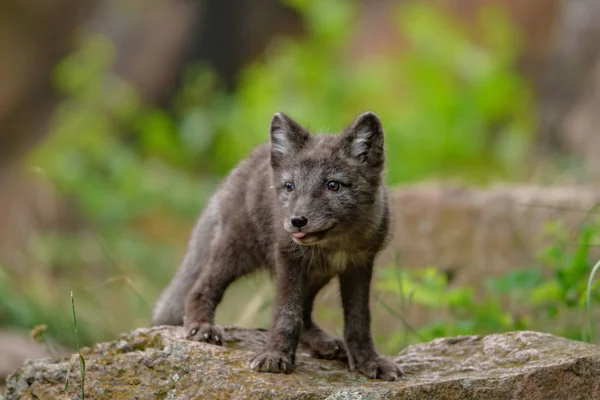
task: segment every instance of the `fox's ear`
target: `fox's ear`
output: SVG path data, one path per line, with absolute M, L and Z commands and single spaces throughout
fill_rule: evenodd
M 270 130 L 271 156 L 271 165 L 275 167 L 281 164 L 286 158 L 291 156 L 295 153 L 302 149 L 310 138 L 310 133 L 303 128 L 296 122 L 283 113 L 275 113 L 271 121 Z
M 344 145 L 349 156 L 361 162 L 373 167 L 383 167 L 384 161 L 384 134 L 382 125 L 378 116 L 371 112 L 365 112 L 358 116 L 351 125 L 346 128 L 342 133 L 345 140 Z

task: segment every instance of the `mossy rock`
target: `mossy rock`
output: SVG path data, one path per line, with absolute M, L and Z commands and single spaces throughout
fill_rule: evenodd
M 98 344 L 82 351 L 87 365 L 85 392 L 88 399 L 324 399 L 332 400 L 369 399 L 495 399 L 587 399 L 600 398 L 600 347 L 540 333 L 526 331 L 484 336 L 469 336 L 440 339 L 406 348 L 395 359 L 406 375 L 398 382 L 374 381 L 348 369 L 342 362 L 312 359 L 303 348 L 299 349 L 296 370 L 288 375 L 257 373 L 249 370 L 247 364 L 253 353 L 261 349 L 267 338 L 266 331 L 225 327 L 227 344 L 222 347 L 182 340 L 179 327 L 140 328 L 124 335 L 117 341 Z M 65 394 L 64 385 L 69 363 L 69 359 L 55 360 L 30 360 L 7 379 L 5 400 L 30 399 L 80 398 L 80 379 L 79 364 L 75 363 L 70 374 L 69 392 Z

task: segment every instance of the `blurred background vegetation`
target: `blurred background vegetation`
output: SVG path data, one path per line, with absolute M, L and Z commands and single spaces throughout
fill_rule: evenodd
M 313 131 L 338 131 L 367 108 L 379 114 L 386 130 L 387 180 L 391 186 L 431 180 L 487 185 L 499 182 L 592 183 L 600 170 L 591 148 L 600 148 L 595 124 L 594 70 L 599 70 L 600 36 L 592 18 L 572 22 L 565 1 L 442 1 L 243 0 L 167 1 L 60 0 L 53 6 L 37 7 L 12 0 L 0 4 L 0 24 L 12 42 L 0 42 L 0 75 L 6 83 L 0 101 L 0 326 L 27 329 L 46 323 L 48 337 L 70 348 L 74 342 L 68 293 L 75 292 L 81 342 L 87 345 L 149 323 L 152 305 L 177 268 L 196 217 L 221 178 L 257 144 L 267 140 L 269 119 L 275 111 L 284 111 Z M 574 236 L 556 224 L 539 233 L 554 238 L 534 265 L 522 265 L 485 281 L 483 295 L 469 285 L 454 285 L 438 266 L 426 264 L 410 270 L 389 261 L 377 271 L 374 308 L 378 345 L 390 354 L 410 343 L 447 335 L 478 334 L 518 329 L 538 329 L 578 339 L 586 338 L 585 320 L 570 311 L 581 309 L 593 259 L 589 253 L 598 241 L 597 212 L 593 212 Z M 217 313 L 217 322 L 268 327 L 273 287 L 261 274 L 234 285 Z M 317 319 L 339 334 L 342 326 L 335 289 L 325 290 Z M 407 320 L 408 310 L 416 306 L 439 311 L 438 319 L 422 324 Z M 583 14 L 600 17 L 598 6 L 592 1 L 579 1 Z M 507 311 L 517 303 L 518 313 Z

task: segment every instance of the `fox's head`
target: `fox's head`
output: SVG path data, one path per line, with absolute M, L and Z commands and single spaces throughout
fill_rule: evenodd
M 283 221 L 283 227 L 298 244 L 309 245 L 321 243 L 355 232 L 371 228 L 381 214 L 380 205 L 381 187 L 384 164 L 384 134 L 380 119 L 373 112 L 365 112 L 357 117 L 353 123 L 337 135 L 327 134 L 312 135 L 289 117 L 281 113 L 275 114 L 271 122 L 270 131 L 272 183 L 277 195 L 280 216 Z

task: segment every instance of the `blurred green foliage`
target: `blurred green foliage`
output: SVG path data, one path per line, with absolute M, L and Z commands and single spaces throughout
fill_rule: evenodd
M 68 344 L 73 344 L 71 321 L 65 310 L 69 292 L 73 290 L 77 299 L 82 343 L 88 343 L 112 337 L 124 329 L 148 324 L 152 300 L 172 275 L 178 255 L 187 241 L 188 230 L 213 186 L 210 180 L 197 176 L 187 169 L 191 164 L 192 156 L 187 154 L 185 146 L 175 138 L 175 124 L 166 112 L 144 106 L 129 85 L 109 73 L 113 58 L 111 44 L 101 37 L 87 37 L 79 51 L 66 58 L 55 70 L 55 84 L 67 96 L 54 115 L 51 135 L 29 160 L 55 188 L 73 203 L 72 213 L 83 223 L 73 229 L 40 233 L 29 246 L 33 264 L 0 276 L 2 321 L 19 326 L 31 327 L 42 322 L 49 324 L 49 334 Z
M 364 57 L 354 55 L 351 44 L 356 33 L 357 10 L 353 2 L 337 0 L 287 0 L 306 19 L 306 36 L 300 40 L 277 38 L 261 59 L 245 68 L 233 93 L 224 92 L 216 74 L 204 65 L 190 65 L 169 111 L 145 105 L 130 85 L 111 73 L 115 55 L 112 44 L 103 37 L 86 36 L 79 49 L 56 66 L 54 80 L 65 99 L 55 113 L 49 138 L 28 160 L 71 206 L 81 225 L 60 231 L 42 232 L 30 242 L 31 265 L 0 270 L 0 319 L 2 323 L 31 328 L 40 323 L 49 324 L 49 334 L 65 344 L 74 345 L 69 308 L 69 291 L 74 290 L 77 301 L 80 338 L 84 344 L 113 338 L 118 333 L 149 322 L 151 304 L 174 273 L 183 252 L 192 223 L 219 179 L 257 144 L 267 140 L 270 116 L 282 110 L 313 130 L 339 130 L 367 108 L 380 114 L 386 130 L 389 184 L 432 178 L 456 177 L 473 182 L 519 178 L 534 126 L 531 92 L 526 82 L 516 73 L 514 65 L 520 51 L 518 36 L 501 12 L 483 7 L 473 35 L 432 7 L 419 2 L 405 3 L 394 14 L 402 44 L 379 55 Z M 469 288 L 449 290 L 441 277 L 426 269 L 419 275 L 402 278 L 417 301 L 437 301 L 431 307 L 447 307 L 462 316 L 459 324 L 430 327 L 421 335 L 456 334 L 517 326 L 493 297 L 477 305 Z M 236 322 L 239 315 L 239 300 L 233 308 L 220 308 L 222 321 Z M 377 286 L 383 292 L 394 290 L 388 285 L 396 280 L 384 274 Z M 256 319 L 268 323 L 268 309 L 253 306 Z M 269 290 L 256 301 L 269 302 Z
M 486 281 L 484 293 L 477 293 L 473 287 L 450 285 L 445 274 L 434 267 L 400 270 L 396 266 L 380 269 L 376 288 L 380 293 L 380 302 L 398 321 L 398 328 L 382 345 L 390 352 L 396 352 L 409 343 L 430 340 L 437 337 L 477 334 L 481 335 L 516 330 L 534 330 L 551 333 L 576 340 L 595 340 L 590 335 L 585 309 L 588 280 L 593 265 L 589 251 L 600 244 L 600 218 L 583 223 L 576 235 L 572 235 L 560 224 L 548 224 L 545 234 L 551 243 L 539 256 L 539 264 L 526 268 L 512 270 L 500 276 L 489 277 Z M 434 310 L 440 314 L 440 319 L 431 325 L 415 328 L 408 326 L 403 316 L 409 312 L 411 307 Z M 593 285 L 591 305 L 600 304 L 600 295 L 596 289 L 599 283 Z M 399 306 L 391 306 L 384 300 L 386 293 L 391 295 Z
M 184 126 L 191 131 L 187 136 L 198 135 L 213 141 L 203 140 L 197 150 L 205 156 L 211 170 L 223 174 L 248 153 L 253 146 L 267 139 L 267 124 L 274 111 L 283 111 L 314 130 L 340 130 L 362 111 L 369 108 L 379 114 L 384 124 L 388 154 L 388 182 L 392 184 L 432 177 L 457 177 L 477 181 L 519 176 L 533 127 L 532 97 L 528 85 L 513 69 L 520 49 L 517 35 L 500 12 L 484 7 L 478 17 L 478 38 L 476 42 L 460 26 L 432 7 L 418 2 L 409 3 L 398 9 L 396 17 L 398 32 L 407 42 L 378 56 L 356 57 L 349 46 L 355 33 L 356 11 L 349 2 L 331 0 L 319 1 L 288 1 L 306 17 L 308 36 L 301 41 L 280 38 L 260 61 L 246 68 L 239 81 L 239 89 L 231 96 L 225 98 L 214 93 L 215 82 L 210 72 L 200 68 L 190 72 L 184 91 L 177 104 Z

